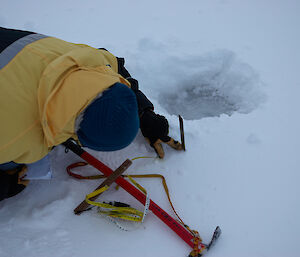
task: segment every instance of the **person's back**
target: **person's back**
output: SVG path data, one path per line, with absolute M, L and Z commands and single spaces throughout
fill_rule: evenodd
M 115 57 L 107 51 L 97 49 L 84 45 L 73 44 L 59 39 L 28 32 L 0 29 L 1 46 L 6 46 L 0 54 L 0 107 L 0 120 L 4 121 L 0 129 L 0 163 L 12 161 L 20 163 L 32 163 L 45 156 L 53 146 L 58 145 L 72 137 L 77 137 L 74 128 L 75 119 L 84 108 L 101 92 L 117 82 L 127 83 L 117 72 L 117 62 Z

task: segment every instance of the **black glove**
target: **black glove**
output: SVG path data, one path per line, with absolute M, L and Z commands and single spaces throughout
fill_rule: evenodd
M 183 148 L 181 144 L 179 142 L 168 136 L 169 132 L 169 125 L 167 120 L 165 117 L 155 113 L 151 110 L 146 110 L 140 118 L 140 125 L 141 131 L 143 135 L 149 143 L 151 147 L 153 147 L 157 154 L 158 154 L 159 158 L 163 158 L 164 156 L 164 152 L 161 142 L 165 143 L 177 150 L 182 150 Z
M 25 174 L 27 171 L 27 167 L 24 165 L 20 166 L 22 167 L 13 170 L 5 171 L 0 171 L 0 201 L 6 198 L 8 198 L 14 196 L 24 190 L 27 185 L 28 185 L 29 181 L 30 180 L 24 180 L 23 178 Z

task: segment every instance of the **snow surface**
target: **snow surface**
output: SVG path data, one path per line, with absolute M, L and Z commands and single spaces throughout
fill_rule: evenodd
M 144 1 L 140 0 L 90 1 L 69 0 L 35 1 L 2 0 L 0 12 L 0 26 L 31 30 L 71 41 L 109 49 L 115 55 L 125 57 L 128 69 L 140 82 L 141 88 L 153 102 L 157 111 L 168 118 L 170 125 L 170 134 L 179 139 L 177 114 L 182 114 L 185 119 L 187 152 L 177 152 L 165 146 L 166 156 L 164 160 L 150 159 L 137 159 L 129 170 L 128 174 L 161 173 L 166 177 L 175 207 L 188 225 L 199 231 L 205 242 L 209 240 L 215 227 L 219 224 L 223 231 L 221 238 L 207 256 L 220 257 L 257 256 L 261 257 L 274 256 L 299 257 L 300 206 L 299 201 L 299 133 L 300 53 L 299 18 L 300 2 L 296 0 L 262 0 Z M 131 232 L 122 231 L 93 212 L 75 216 L 72 211 L 85 195 L 98 185 L 99 181 L 78 181 L 68 177 L 64 169 L 67 165 L 80 159 L 70 152 L 65 155 L 63 147 L 59 147 L 51 154 L 54 173 L 52 181 L 32 181 L 26 190 L 16 197 L 0 203 L 0 257 L 7 257 L 76 257 L 157 256 L 172 257 L 187 256 L 191 250 L 182 240 L 150 212 L 142 226 Z M 140 134 L 128 148 L 112 153 L 92 153 L 112 168 L 117 168 L 127 157 L 156 156 Z M 171 214 L 171 209 L 165 196 L 160 181 L 152 179 L 148 181 L 138 180 L 148 191 L 152 199 Z M 112 188 L 101 199 L 125 201 L 140 209 L 142 205 L 121 189 L 117 191 Z M 81 171 L 89 174 L 98 173 L 91 168 L 85 168 Z

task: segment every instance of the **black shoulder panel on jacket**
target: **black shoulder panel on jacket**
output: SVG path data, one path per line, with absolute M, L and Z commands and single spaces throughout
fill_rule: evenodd
M 19 30 L 9 29 L 1 27 L 0 28 L 0 53 L 7 47 L 19 39 L 30 34 L 34 34 L 34 32 L 25 31 Z

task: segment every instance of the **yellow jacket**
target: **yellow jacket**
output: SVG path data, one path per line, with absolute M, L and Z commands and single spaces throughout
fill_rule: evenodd
M 118 72 L 117 58 L 105 50 L 100 50 L 84 45 L 73 44 L 53 37 L 48 37 L 36 41 L 27 45 L 4 67 L 0 71 L 0 164 L 12 161 L 19 163 L 31 163 L 41 159 L 55 146 L 62 143 L 71 137 L 77 139 L 74 128 L 76 118 L 97 95 L 118 81 L 131 86 Z

